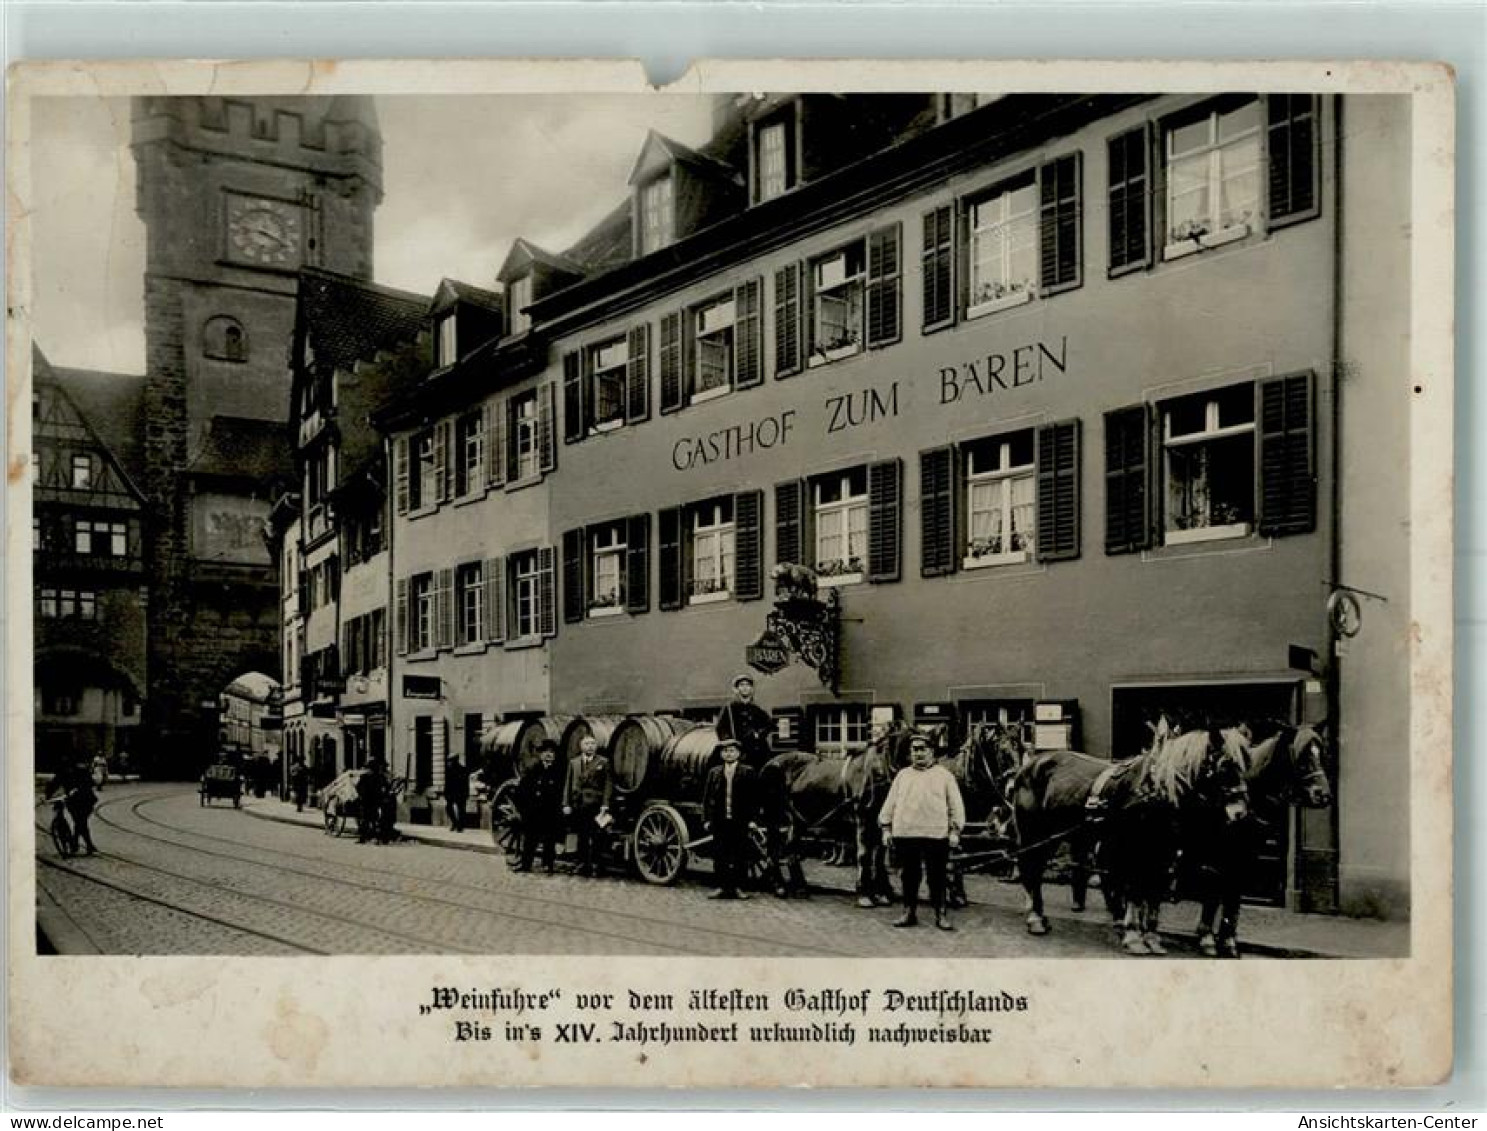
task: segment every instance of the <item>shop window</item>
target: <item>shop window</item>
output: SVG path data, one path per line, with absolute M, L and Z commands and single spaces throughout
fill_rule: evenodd
M 1227 100 L 1207 105 L 1197 114 L 1168 121 L 1163 131 L 1165 194 L 1164 258 L 1173 259 L 1212 246 L 1243 238 L 1259 224 L 1263 131 L 1262 108 L 1259 98 L 1251 96 L 1238 101 Z
M 868 704 L 844 704 L 828 706 L 817 706 L 812 709 L 812 726 L 816 752 L 820 754 L 844 755 L 865 750 L 870 738 L 870 717 Z
M 1164 540 L 1169 544 L 1246 536 L 1253 527 L 1255 494 L 1255 412 L 1253 384 L 1245 384 L 1166 402 L 1161 406 L 1165 515 Z
M 971 568 L 1027 561 L 1036 543 L 1036 471 L 1033 430 L 1028 430 L 965 445 L 964 464 L 967 534 L 963 567 Z
M 645 184 L 640 190 L 641 255 L 649 254 L 667 246 L 674 241 L 674 228 L 675 212 L 673 182 L 671 176 L 659 177 Z
M 462 645 L 481 643 L 485 636 L 484 611 L 485 582 L 482 562 L 478 561 L 461 565 L 455 571 L 455 596 L 457 612 L 457 624 L 456 643 Z

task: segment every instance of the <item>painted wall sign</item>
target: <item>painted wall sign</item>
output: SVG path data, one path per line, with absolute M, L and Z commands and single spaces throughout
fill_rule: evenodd
M 408 699 L 439 699 L 441 695 L 441 680 L 437 677 L 405 675 L 403 679 L 403 698 Z
M 1067 366 L 1067 336 L 1063 336 L 1052 346 L 1042 341 L 1015 347 L 1008 353 L 994 353 L 953 366 L 941 367 L 939 371 L 940 405 L 952 404 L 973 393 L 982 396 L 1030 385 L 1043 380 L 1050 371 L 1065 373 Z
M 785 444 L 793 427 L 796 410 L 792 409 L 743 424 L 736 424 L 705 435 L 683 437 L 673 446 L 672 461 L 675 470 L 683 471 L 773 448 Z
M 875 388 L 827 398 L 826 405 L 829 417 L 826 430 L 828 434 L 853 428 L 882 419 L 899 416 L 898 381 L 893 381 L 886 392 Z

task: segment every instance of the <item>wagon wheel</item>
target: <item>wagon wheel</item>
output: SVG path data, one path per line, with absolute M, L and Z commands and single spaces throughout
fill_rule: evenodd
M 637 870 L 647 882 L 660 885 L 673 884 L 684 871 L 687 860 L 687 829 L 683 817 L 670 805 L 656 804 L 645 809 L 637 822 L 632 836 L 633 854 Z
M 491 831 L 493 843 L 508 856 L 516 855 L 520 848 L 522 819 L 516 802 L 518 783 L 514 778 L 500 784 L 493 794 L 490 802 L 491 816 Z

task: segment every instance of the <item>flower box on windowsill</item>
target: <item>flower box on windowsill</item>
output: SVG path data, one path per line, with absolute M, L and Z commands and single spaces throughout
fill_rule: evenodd
M 688 605 L 700 605 L 717 603 L 726 601 L 731 598 L 731 592 L 726 589 L 713 590 L 715 591 L 694 594 L 689 597 Z
M 689 403 L 694 405 L 714 400 L 726 395 L 732 390 L 730 385 L 725 384 L 693 393 Z
M 1033 297 L 1033 290 L 1029 287 L 1002 296 L 977 303 L 968 307 L 966 314 L 967 320 L 1002 310 L 1022 305 L 1031 301 Z
M 1250 234 L 1251 228 L 1247 222 L 1210 232 L 1201 232 L 1189 238 L 1169 242 L 1164 246 L 1163 255 L 1164 260 L 1178 259 L 1201 250 L 1215 248 L 1244 238 Z
M 617 603 L 603 606 L 590 606 L 587 614 L 590 619 L 605 618 L 620 615 L 626 611 L 623 605 Z
M 863 581 L 864 575 L 860 570 L 832 575 L 822 575 L 817 578 L 818 587 L 836 587 L 859 583 Z
M 1018 549 L 1006 552 L 984 554 L 979 556 L 966 556 L 963 560 L 963 568 L 969 570 L 1023 563 L 1029 560 L 1029 551 L 1025 549 Z
M 812 354 L 809 361 L 809 366 L 817 366 L 826 364 L 852 356 L 861 352 L 861 345 L 856 342 L 849 342 L 835 347 L 818 347 Z
M 615 431 L 623 426 L 624 420 L 621 418 L 601 422 L 597 422 L 590 426 L 590 435 L 596 435 Z
M 1184 530 L 1170 529 L 1165 533 L 1165 545 L 1178 545 L 1247 537 L 1251 531 L 1250 523 L 1233 523 L 1192 528 Z

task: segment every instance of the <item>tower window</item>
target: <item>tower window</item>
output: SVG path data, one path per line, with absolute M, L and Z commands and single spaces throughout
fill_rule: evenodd
M 204 356 L 211 359 L 233 362 L 244 362 L 248 360 L 247 338 L 242 325 L 235 319 L 225 316 L 215 316 L 204 324 L 202 346 Z

